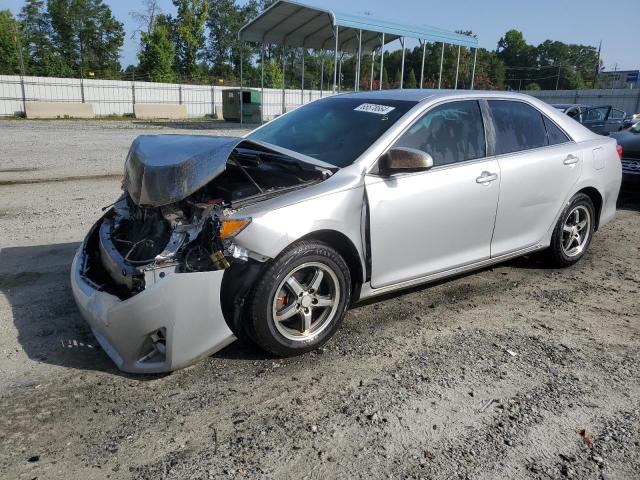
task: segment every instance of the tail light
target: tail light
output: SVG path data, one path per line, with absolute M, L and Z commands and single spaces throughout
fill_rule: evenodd
M 617 144 L 616 149 L 620 160 L 622 160 L 623 150 L 622 146 L 618 145 Z

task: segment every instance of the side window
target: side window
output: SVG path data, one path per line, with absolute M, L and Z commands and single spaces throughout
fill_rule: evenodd
M 484 128 L 480 107 L 477 101 L 455 101 L 436 106 L 413 124 L 396 142 L 394 146 L 414 148 L 430 154 L 433 158 L 435 166 L 448 164 L 485 157 L 486 151 Z
M 543 119 L 547 134 L 548 144 L 551 145 L 555 145 L 565 143 L 570 141 L 569 137 L 554 123 L 549 119 L 543 115 Z
M 496 155 L 503 154 L 547 146 L 547 136 L 541 113 L 534 108 L 522 102 L 505 100 L 488 100 L 496 132 Z
M 624 119 L 626 114 L 622 111 L 617 109 L 612 109 L 610 114 L 609 119 L 614 120 L 622 120 Z
M 605 121 L 609 112 L 609 107 L 597 107 L 595 108 L 591 108 L 586 110 L 583 116 L 583 121 Z
M 575 108 L 570 108 L 570 109 L 566 111 L 566 113 L 569 117 L 574 118 L 578 115 L 579 111 L 579 109 L 574 107 Z

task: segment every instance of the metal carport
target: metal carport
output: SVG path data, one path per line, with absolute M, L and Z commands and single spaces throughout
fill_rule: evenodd
M 336 92 L 338 69 L 338 51 L 357 53 L 355 84 L 355 91 L 359 89 L 360 68 L 362 54 L 372 54 L 375 62 L 375 51 L 380 50 L 380 90 L 382 86 L 382 79 L 384 63 L 384 45 L 399 39 L 402 47 L 402 60 L 400 89 L 403 85 L 404 76 L 405 38 L 416 38 L 422 46 L 422 66 L 420 80 L 420 89 L 423 85 L 426 42 L 439 42 L 443 44 L 440 66 L 438 89 L 441 85 L 444 54 L 444 45 L 458 45 L 458 53 L 455 89 L 457 85 L 461 46 L 475 49 L 471 85 L 473 89 L 477 51 L 477 38 L 456 33 L 433 27 L 403 25 L 371 18 L 344 14 L 313 6 L 287 0 L 279 0 L 239 30 L 239 41 L 262 43 L 262 69 L 264 64 L 264 44 L 281 44 L 285 50 L 288 47 L 323 50 L 334 48 L 333 92 Z M 304 52 L 303 50 L 301 91 L 304 92 Z M 240 80 L 242 88 L 242 60 L 241 62 Z M 264 90 L 264 72 L 260 81 Z M 283 77 L 285 55 L 283 50 Z M 284 82 L 283 84 L 283 106 L 284 104 Z

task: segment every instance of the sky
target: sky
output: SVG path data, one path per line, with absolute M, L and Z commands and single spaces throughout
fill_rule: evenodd
M 606 70 L 627 70 L 640 68 L 640 49 L 637 43 L 640 30 L 640 0 L 616 0 L 609 9 L 607 0 L 538 0 L 534 1 L 514 0 L 359 0 L 304 0 L 302 2 L 345 13 L 358 15 L 369 14 L 374 17 L 411 25 L 427 25 L 452 30 L 471 30 L 478 35 L 479 47 L 494 50 L 499 39 L 507 30 L 514 28 L 523 32 L 526 42 L 536 45 L 548 39 L 571 43 L 597 46 L 602 40 L 602 57 Z M 139 39 L 131 37 L 137 25 L 130 15 L 130 11 L 141 10 L 143 0 L 104 0 L 111 8 L 115 17 L 125 25 L 126 37 L 121 56 L 123 68 L 130 64 L 137 63 L 136 54 Z M 23 4 L 23 0 L 0 0 L 0 10 L 8 9 L 17 14 Z M 175 13 L 171 0 L 161 0 L 160 4 L 166 13 Z M 413 47 L 414 43 L 407 41 L 407 47 Z

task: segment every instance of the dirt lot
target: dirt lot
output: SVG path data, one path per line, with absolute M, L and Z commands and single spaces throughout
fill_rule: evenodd
M 0 400 L 0 478 L 48 479 L 321 478 L 533 478 L 628 479 L 640 477 L 640 200 L 626 199 L 614 221 L 597 233 L 587 256 L 575 267 L 564 270 L 546 269 L 534 259 L 523 259 L 435 285 L 416 289 L 351 309 L 338 335 L 323 350 L 288 360 L 270 358 L 247 343 L 236 343 L 190 368 L 169 375 L 144 377 L 121 374 L 101 351 L 76 310 L 69 287 L 68 272 L 73 253 L 92 222 L 118 193 L 123 160 L 131 140 L 140 133 L 235 134 L 235 129 L 202 130 L 209 124 L 167 126 L 123 123 L 1 121 L 0 126 Z

